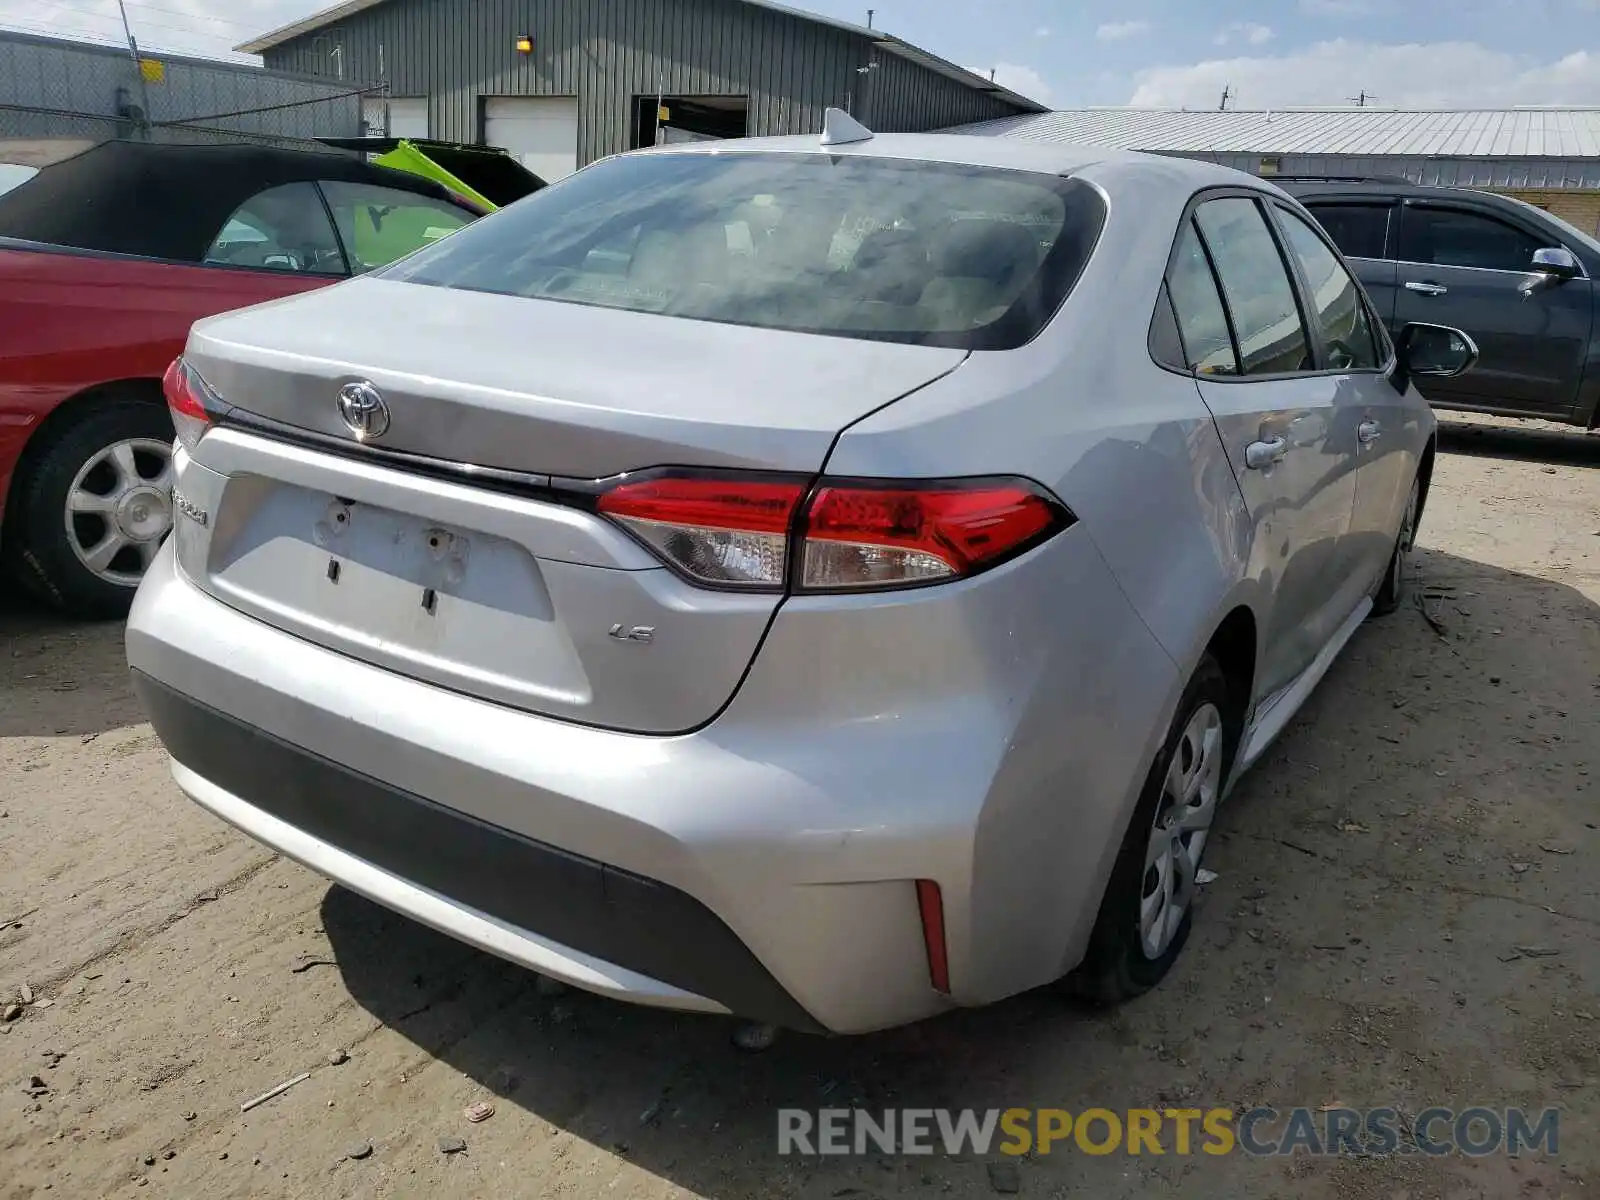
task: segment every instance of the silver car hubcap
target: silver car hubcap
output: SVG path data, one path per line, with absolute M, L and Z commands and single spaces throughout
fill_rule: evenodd
M 1172 756 L 1148 842 L 1140 905 L 1140 930 L 1143 953 L 1154 961 L 1167 952 L 1193 899 L 1201 857 L 1213 821 L 1221 783 L 1223 748 L 1222 716 L 1216 705 L 1207 702 L 1196 710 L 1185 727 Z
M 1416 535 L 1417 512 L 1419 505 L 1419 488 L 1414 484 L 1409 497 L 1394 555 L 1393 567 L 1391 573 L 1392 584 L 1391 595 L 1397 601 L 1404 593 L 1408 566 L 1408 555 L 1414 544 Z
M 136 586 L 173 524 L 171 443 L 137 437 L 111 444 L 89 459 L 77 473 L 67 494 L 64 516 L 67 539 L 78 560 L 99 579 L 122 586 Z

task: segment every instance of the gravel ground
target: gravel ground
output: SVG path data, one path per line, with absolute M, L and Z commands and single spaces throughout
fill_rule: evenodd
M 0 1035 L 0 1196 L 433 1196 L 800 1198 L 991 1195 L 996 1183 L 978 1158 L 781 1160 L 773 1151 L 776 1107 L 1097 1107 L 1395 1105 L 1411 1116 L 1433 1104 L 1562 1108 L 1559 1157 L 1306 1159 L 1049 1155 L 1018 1164 L 1022 1195 L 1360 1198 L 1581 1197 L 1600 1174 L 1600 815 L 1594 723 L 1600 667 L 1600 436 L 1506 422 L 1450 423 L 1417 561 L 1438 633 L 1415 608 L 1363 629 L 1289 731 L 1233 795 L 1208 862 L 1216 871 L 1186 955 L 1165 987 L 1113 1014 L 1086 1014 L 1042 993 L 875 1037 L 830 1041 L 788 1036 L 761 1057 L 733 1054 L 725 1022 L 632 1009 L 580 994 L 544 995 L 534 977 L 386 913 L 250 842 L 182 799 L 127 687 L 117 626 L 68 625 L 17 608 L 0 614 L 0 1007 L 26 983 L 35 999 Z M 240 1103 L 304 1071 L 310 1079 L 246 1114 Z M 498 1110 L 481 1125 L 465 1121 L 463 1108 L 484 1099 Z M 461 1138 L 465 1152 L 442 1154 L 440 1138 Z

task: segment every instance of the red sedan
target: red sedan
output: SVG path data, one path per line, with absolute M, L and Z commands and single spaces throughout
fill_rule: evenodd
M 113 141 L 90 147 L 34 143 L 0 151 L 0 569 L 46 604 L 83 616 L 120 615 L 173 521 L 169 465 L 173 435 L 160 381 L 198 318 L 320 287 L 383 264 L 473 220 L 478 212 L 433 182 L 338 154 L 243 145 L 182 146 Z

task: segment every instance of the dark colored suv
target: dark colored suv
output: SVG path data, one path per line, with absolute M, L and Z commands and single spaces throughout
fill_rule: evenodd
M 1600 334 L 1596 312 L 1600 297 L 1600 241 L 1542 210 L 1510 197 L 1470 189 L 1420 186 L 1401 181 L 1355 181 L 1290 178 L 1276 180 L 1314 214 L 1346 255 L 1392 332 L 1416 321 L 1461 328 L 1475 338 L 1482 355 L 1475 369 L 1456 378 L 1417 381 L 1427 398 L 1437 407 L 1552 420 L 1593 428 L 1600 420 Z

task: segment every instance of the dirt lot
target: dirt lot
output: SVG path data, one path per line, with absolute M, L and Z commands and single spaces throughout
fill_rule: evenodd
M 1412 1115 L 1431 1105 L 1562 1107 L 1559 1158 L 1272 1160 L 1053 1155 L 1020 1163 L 1022 1195 L 1427 1198 L 1589 1196 L 1600 1178 L 1600 737 L 1600 436 L 1480 422 L 1449 432 L 1418 560 L 1442 637 L 1413 609 L 1364 629 L 1284 738 L 1234 794 L 1209 861 L 1216 871 L 1187 954 L 1166 987 L 1115 1014 L 1084 1014 L 1045 994 L 871 1038 L 827 1042 L 790 1036 L 760 1058 L 733 1054 L 725 1022 L 637 1010 L 578 994 L 543 996 L 533 977 L 390 915 L 259 848 L 181 798 L 126 686 L 118 627 L 73 626 L 13 608 L 0 614 L 0 1003 L 26 982 L 37 1001 L 0 1034 L 0 1196 L 345 1196 L 888 1197 L 992 1194 L 986 1163 L 975 1159 L 780 1160 L 774 1152 L 775 1108 L 952 1106 L 1393 1105 Z M 245 1115 L 239 1103 L 305 1070 L 310 1080 Z M 462 1108 L 484 1098 L 499 1109 L 485 1124 L 468 1125 Z M 466 1153 L 442 1155 L 443 1136 L 464 1138 Z

